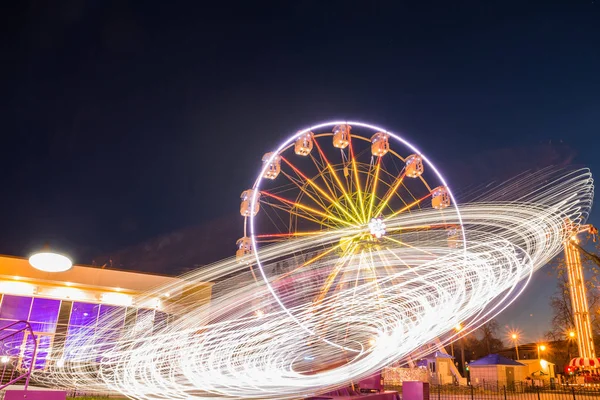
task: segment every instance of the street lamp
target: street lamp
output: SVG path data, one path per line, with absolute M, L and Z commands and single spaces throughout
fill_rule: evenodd
M 511 336 L 512 340 L 514 341 L 516 354 L 516 359 L 519 360 L 518 343 L 518 335 L 516 333 L 512 333 Z
M 459 339 L 461 348 L 461 371 L 464 377 L 465 375 L 466 377 L 465 370 L 465 359 L 464 342 L 464 338 L 462 335 Z M 459 322 L 454 328 L 457 333 L 461 331 L 463 327 Z M 453 345 L 452 347 L 452 353 L 453 351 Z
M 541 359 L 540 354 L 540 352 L 542 352 L 546 350 L 546 346 L 544 345 L 538 345 L 538 359 Z
M 459 322 L 454 328 L 454 330 L 458 333 L 462 328 L 461 324 Z M 451 354 L 454 359 L 455 354 L 454 353 L 454 346 L 452 341 L 451 344 Z
M 568 357 L 569 361 L 570 361 L 572 357 L 571 354 L 571 347 L 572 343 L 576 336 L 576 332 L 572 330 L 568 332 Z

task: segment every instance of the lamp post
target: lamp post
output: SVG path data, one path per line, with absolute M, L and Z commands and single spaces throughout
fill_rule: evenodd
M 538 345 L 537 349 L 538 351 L 538 359 L 541 359 L 540 352 L 542 352 L 546 350 L 546 346 L 544 345 Z
M 454 330 L 458 333 L 462 328 L 461 324 L 457 324 L 454 328 Z M 451 342 L 451 354 L 453 358 L 455 357 L 454 348 L 453 342 Z
M 568 335 L 568 356 L 569 362 L 572 358 L 571 351 L 571 347 L 572 343 L 575 338 L 576 334 L 575 331 L 571 330 Z
M 519 360 L 518 343 L 518 335 L 515 333 L 514 332 L 511 336 L 512 340 L 513 340 L 515 345 L 516 357 L 517 361 Z
M 466 377 L 465 364 L 465 359 L 464 342 L 464 338 L 461 336 L 459 340 L 460 341 L 461 351 L 461 371 L 463 376 Z M 461 324 L 459 323 L 454 328 L 457 333 L 461 331 L 463 328 Z

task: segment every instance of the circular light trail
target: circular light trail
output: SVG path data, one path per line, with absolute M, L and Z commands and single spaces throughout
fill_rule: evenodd
M 385 252 L 385 258 L 362 259 L 346 267 L 351 271 L 370 269 L 373 277 L 356 286 L 351 281 L 351 274 L 345 274 L 337 292 L 314 307 L 311 295 L 322 284 L 313 277 L 330 268 L 336 257 L 323 257 L 313 263 L 310 272 L 296 277 L 291 283 L 276 274 L 263 274 L 268 283 L 252 279 L 247 266 L 231 258 L 185 275 L 185 285 L 222 279 L 232 281 L 228 289 L 216 294 L 209 306 L 198 307 L 185 299 L 173 300 L 168 311 L 178 317 L 166 324 L 140 320 L 117 338 L 115 332 L 123 323 L 108 315 L 99 321 L 95 337 L 71 338 L 77 343 L 68 354 L 53 354 L 54 364 L 47 372 L 36 372 L 34 378 L 49 385 L 103 392 L 114 391 L 136 399 L 206 399 L 223 398 L 290 399 L 322 393 L 369 375 L 394 362 L 420 356 L 424 345 L 439 337 L 443 343 L 472 331 L 502 311 L 522 292 L 533 273 L 560 252 L 569 235 L 564 222 L 585 223 L 593 198 L 593 181 L 588 170 L 547 169 L 521 175 L 484 192 L 470 194 L 472 200 L 458 206 L 458 212 L 446 215 L 446 223 L 465 226 L 464 234 L 457 238 L 435 231 L 416 231 L 411 228 L 437 223 L 439 210 L 421 209 L 386 220 L 386 230 L 403 229 L 402 246 L 387 249 L 372 247 L 372 253 Z M 264 246 L 260 250 L 260 261 L 265 271 L 275 270 L 279 262 L 295 262 L 286 256 L 305 249 L 337 243 L 355 232 L 355 228 L 347 227 Z M 180 292 L 182 288 L 173 285 L 158 288 L 147 297 Z M 284 291 L 278 287 L 292 283 L 292 290 Z M 316 328 L 327 324 L 326 331 Z

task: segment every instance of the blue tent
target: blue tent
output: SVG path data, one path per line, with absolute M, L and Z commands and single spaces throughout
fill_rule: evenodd
M 525 365 L 516 361 L 502 356 L 497 354 L 490 354 L 486 356 L 470 363 L 469 362 L 469 366 L 489 366 L 496 365 L 517 366 L 525 366 Z

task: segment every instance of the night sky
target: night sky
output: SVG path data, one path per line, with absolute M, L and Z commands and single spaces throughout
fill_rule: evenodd
M 20 1 L 2 13 L 2 151 L 0 159 L 2 182 L 0 253 L 25 256 L 47 241 L 73 256 L 76 262 L 89 263 L 96 256 L 139 243 L 162 234 L 197 225 L 238 212 L 240 192 L 252 184 L 263 153 L 300 128 L 325 120 L 343 118 L 368 121 L 398 132 L 421 147 L 444 170 L 455 189 L 551 163 L 570 163 L 585 166 L 600 174 L 600 3 L 592 1 L 536 2 L 427 2 L 343 1 L 219 2 L 89 1 L 75 0 L 59 2 Z M 545 328 L 548 298 L 556 284 L 542 270 L 521 299 L 501 319 L 502 324 L 519 327 L 535 340 Z M 595 210 L 590 222 L 600 225 L 600 214 Z

